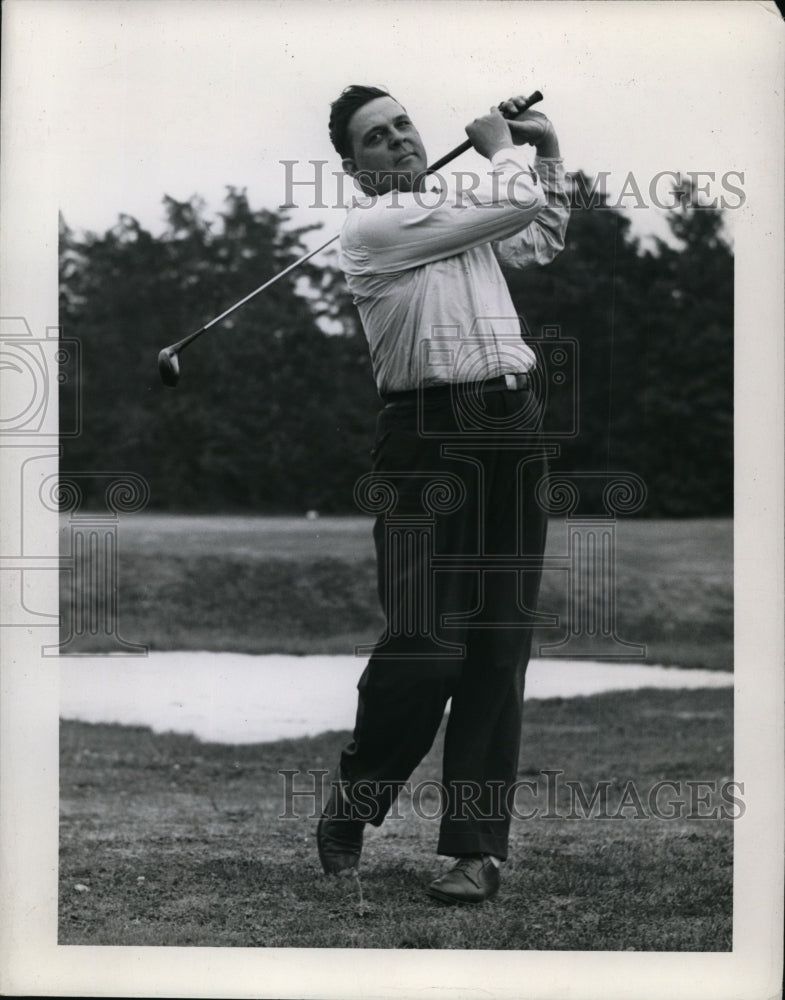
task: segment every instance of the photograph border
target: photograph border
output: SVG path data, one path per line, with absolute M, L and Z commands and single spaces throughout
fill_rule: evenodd
M 774 4 L 706 2 L 705 16 L 723 16 L 718 8 L 749 8 L 748 33 L 738 43 L 759 52 L 759 68 L 732 113 L 744 107 L 760 121 L 755 148 L 745 150 L 747 205 L 736 214 L 734 230 L 735 274 L 735 775 L 745 783 L 746 814 L 734 826 L 734 944 L 732 953 L 496 952 L 424 952 L 354 950 L 91 947 L 57 946 L 58 800 L 58 674 L 56 658 L 42 657 L 41 646 L 58 643 L 58 515 L 27 494 L 58 471 L 57 382 L 50 379 L 34 443 L 13 428 L 0 436 L 2 613 L 19 623 L 0 629 L 2 697 L 0 704 L 0 873 L 3 891 L 0 918 L 0 992 L 32 995 L 325 997 L 401 998 L 428 990 L 430 996 L 527 997 L 679 998 L 770 997 L 780 989 L 783 873 L 783 478 L 783 200 L 785 131 L 783 121 L 785 30 Z M 48 155 L 46 105 L 52 95 L 51 55 L 36 46 L 36 20 L 47 15 L 51 0 L 8 0 L 3 6 L 0 194 L 2 201 L 0 316 L 24 322 L 17 328 L 51 363 L 58 329 L 56 159 Z M 668 3 L 672 19 L 689 2 Z M 384 0 L 376 6 L 381 18 L 391 5 Z M 553 17 L 568 0 L 553 0 Z M 39 624 L 44 607 L 50 624 Z M 339 0 L 335 8 L 355 5 Z

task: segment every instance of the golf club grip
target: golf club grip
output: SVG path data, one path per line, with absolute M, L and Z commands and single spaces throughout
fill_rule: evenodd
M 437 171 L 457 157 L 472 148 L 471 140 L 467 139 L 433 164 L 427 168 L 426 173 L 432 173 Z M 533 105 L 539 102 L 544 98 L 540 91 L 535 91 L 527 98 L 525 107 L 522 111 L 518 111 L 514 116 L 503 115 L 510 120 L 515 120 Z

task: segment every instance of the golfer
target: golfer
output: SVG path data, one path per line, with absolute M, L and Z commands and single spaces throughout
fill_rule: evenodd
M 545 115 L 528 110 L 519 121 L 507 121 L 524 109 L 524 98 L 513 98 L 465 127 L 472 145 L 490 163 L 447 193 L 427 175 L 425 146 L 404 107 L 383 89 L 350 85 L 331 106 L 330 136 L 345 169 L 368 196 L 349 209 L 341 235 L 340 263 L 364 327 L 382 407 L 378 417 L 372 475 L 389 501 L 374 524 L 380 596 L 388 624 L 360 679 L 356 724 L 317 828 L 319 859 L 327 874 L 352 873 L 358 868 L 366 823 L 380 825 L 404 784 L 432 745 L 449 700 L 451 709 L 445 735 L 438 852 L 457 862 L 428 886 L 429 895 L 446 902 L 479 903 L 498 892 L 501 863 L 507 858 L 510 821 L 509 792 L 517 776 L 525 669 L 529 659 L 547 519 L 536 500 L 536 487 L 547 473 L 545 454 L 537 435 L 543 416 L 534 390 L 536 354 L 521 338 L 519 321 L 499 265 L 518 268 L 547 264 L 562 250 L 569 212 L 557 135 Z M 417 524 L 405 543 L 395 525 Z

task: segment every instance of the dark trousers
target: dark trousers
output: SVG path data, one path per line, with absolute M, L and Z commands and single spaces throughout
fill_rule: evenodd
M 464 399 L 454 392 L 387 406 L 379 414 L 372 475 L 362 485 L 361 507 L 378 511 L 374 529 L 380 596 L 388 627 L 376 645 L 358 685 L 359 696 L 354 734 L 340 758 L 340 770 L 357 816 L 379 826 L 401 788 L 432 745 L 449 699 L 451 703 L 444 748 L 439 853 L 454 856 L 484 852 L 506 859 L 510 819 L 508 793 L 516 778 L 521 732 L 524 678 L 530 652 L 547 521 L 535 493 L 547 474 L 545 453 L 536 432 L 542 414 L 531 390 L 491 391 Z

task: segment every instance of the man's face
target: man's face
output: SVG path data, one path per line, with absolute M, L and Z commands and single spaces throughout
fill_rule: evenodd
M 393 189 L 408 191 L 422 184 L 427 163 L 425 150 L 421 139 L 405 110 L 392 98 L 387 96 L 377 98 L 362 106 L 353 116 L 349 125 L 349 136 L 352 146 L 352 155 L 342 161 L 344 170 L 352 176 L 356 176 L 362 188 L 368 193 L 383 194 Z

